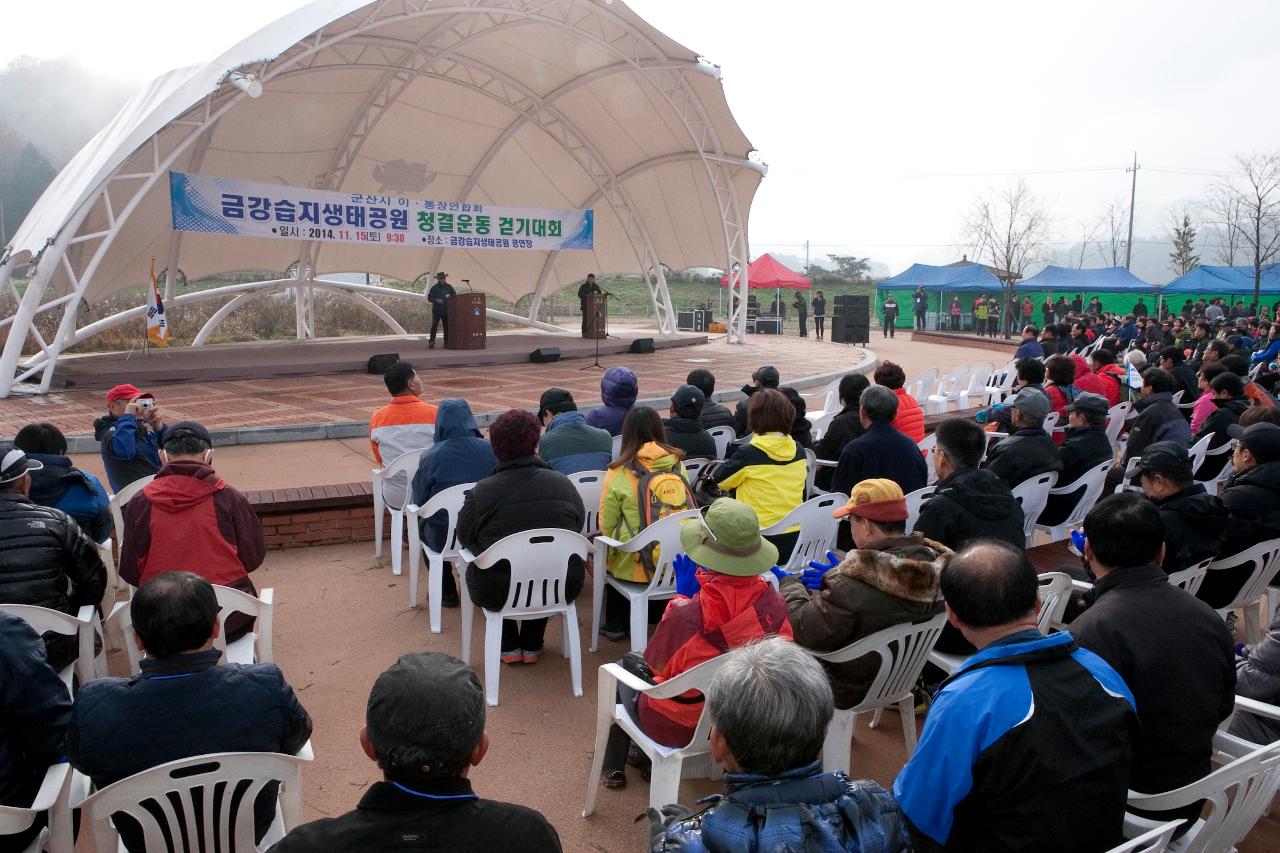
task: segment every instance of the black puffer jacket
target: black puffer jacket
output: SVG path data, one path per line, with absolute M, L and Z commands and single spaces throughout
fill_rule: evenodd
M 1020 505 L 1012 495 L 1008 486 L 998 475 L 983 469 L 969 468 L 956 471 L 937 484 L 936 490 L 923 504 L 913 531 L 956 550 L 974 539 L 994 539 L 1006 542 L 1020 549 L 1025 547 L 1024 516 Z
M 95 543 L 82 533 L 74 520 L 60 510 L 36 505 L 18 492 L 1 492 L 0 497 L 0 602 L 35 605 L 74 614 L 81 605 L 98 603 L 105 589 L 106 571 Z M 76 638 L 51 635 L 45 638 L 50 663 L 56 670 L 66 666 L 76 655 Z
M 1247 396 L 1216 401 L 1217 407 L 1204 421 L 1199 432 L 1194 436 L 1193 441 L 1198 441 L 1207 435 L 1212 435 L 1210 442 L 1210 449 L 1217 449 L 1229 441 L 1228 427 L 1237 423 L 1240 417 L 1247 411 L 1251 404 Z M 1230 459 L 1230 454 L 1224 453 L 1208 457 L 1195 473 L 1196 479 L 1203 481 L 1217 475 Z
M 1226 532 L 1228 512 L 1221 499 L 1207 493 L 1202 485 L 1194 484 L 1182 491 L 1163 500 L 1154 500 L 1166 529 L 1165 542 L 1166 551 L 1162 566 L 1168 574 L 1190 567 L 1205 559 L 1219 555 Z
M 700 458 L 713 460 L 717 458 L 715 442 L 700 420 L 677 417 L 672 417 L 664 420 L 665 437 L 668 444 L 683 451 L 686 459 Z
M 836 461 L 847 444 L 862 435 L 865 431 L 860 420 L 859 408 L 856 404 L 851 407 L 846 407 L 830 421 L 826 432 L 813 448 L 819 459 Z M 814 483 L 821 489 L 830 490 L 835 468 L 825 466 L 818 469 Z
M 1227 481 L 1220 497 L 1229 514 L 1219 557 L 1231 557 L 1267 539 L 1280 538 L 1280 461 L 1261 464 L 1236 472 Z M 1246 563 L 1241 566 L 1212 571 L 1206 575 L 1197 597 L 1216 608 L 1229 606 L 1252 572 L 1252 563 Z
M 579 532 L 585 522 L 585 509 L 576 489 L 566 476 L 552 469 L 537 456 L 526 456 L 499 462 L 491 475 L 479 481 L 467 497 L 459 514 L 457 536 L 459 543 L 477 555 L 507 535 L 539 528 L 559 528 Z M 503 608 L 510 582 L 510 567 L 504 561 L 484 570 L 469 565 L 465 574 L 468 590 L 474 603 L 491 610 Z M 575 557 L 571 562 L 566 582 L 566 598 L 573 601 L 581 590 L 585 573 L 585 564 Z
M 1101 426 L 1082 429 L 1068 428 L 1066 440 L 1060 450 L 1063 467 L 1059 474 L 1057 486 L 1061 487 L 1074 482 L 1094 467 L 1112 459 L 1114 455 L 1113 448 Z M 1058 524 L 1065 520 L 1080 498 L 1083 489 L 1078 489 L 1067 495 L 1051 495 L 1038 522 L 1047 525 Z
M 1049 435 L 1039 428 L 1021 428 L 999 442 L 991 450 L 982 466 L 1003 479 L 1011 489 L 1032 477 L 1043 473 L 1061 471 L 1062 463 L 1058 448 Z

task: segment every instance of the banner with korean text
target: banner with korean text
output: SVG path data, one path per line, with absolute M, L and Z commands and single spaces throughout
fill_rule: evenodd
M 552 251 L 593 249 L 593 210 L 510 208 L 442 200 L 421 200 L 378 194 L 347 193 L 251 182 L 170 171 L 172 226 L 174 230 L 277 239 L 400 246 Z

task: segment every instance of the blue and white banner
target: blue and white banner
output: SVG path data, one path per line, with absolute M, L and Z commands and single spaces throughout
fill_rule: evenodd
M 436 200 L 420 200 L 378 194 L 344 193 L 175 172 L 170 172 L 172 226 L 174 230 L 277 239 L 400 246 L 552 251 L 593 249 L 593 210 L 504 208 L 490 205 Z

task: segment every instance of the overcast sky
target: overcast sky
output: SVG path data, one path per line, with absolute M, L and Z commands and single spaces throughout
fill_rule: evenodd
M 1129 195 L 1127 163 L 1139 152 L 1137 237 L 1163 237 L 1170 207 L 1198 199 L 1217 173 L 1231 171 L 1233 153 L 1280 149 L 1280 114 L 1272 98 L 1280 60 L 1280 4 L 1263 0 L 1130 0 L 1103 2 L 941 2 L 883 3 L 803 0 L 633 0 L 632 7 L 669 35 L 722 67 L 730 105 L 770 169 L 752 209 L 752 254 L 771 248 L 802 256 L 807 239 L 816 258 L 831 252 L 866 254 L 898 271 L 915 261 L 951 261 L 962 238 L 961 222 L 976 195 L 1021 175 L 1050 203 L 1062 249 L 1080 236 L 1079 220 L 1094 219 L 1105 200 Z M 219 0 L 215 3 L 65 0 L 55 8 L 28 2 L 6 2 L 0 63 L 22 53 L 39 57 L 74 56 L 93 71 L 141 80 L 175 66 L 207 59 L 299 3 L 287 0 Z

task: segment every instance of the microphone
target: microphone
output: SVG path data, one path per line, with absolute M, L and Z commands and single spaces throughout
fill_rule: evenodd
M 469 279 L 464 278 L 460 280 L 469 287 L 469 292 L 474 293 L 474 289 L 472 287 Z

